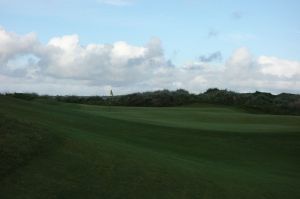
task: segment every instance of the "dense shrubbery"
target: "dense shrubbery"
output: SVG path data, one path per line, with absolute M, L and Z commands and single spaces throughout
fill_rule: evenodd
M 71 103 L 77 103 L 86 104 L 103 105 L 104 103 L 104 99 L 102 97 L 98 96 L 92 96 L 88 97 L 80 96 L 56 96 L 55 98 L 57 101 Z
M 105 99 L 103 106 L 107 102 L 114 105 L 131 106 L 155 106 L 159 107 L 164 106 L 173 106 L 188 105 L 200 103 L 204 103 L 217 104 L 237 106 L 248 109 L 248 110 L 266 112 L 276 114 L 300 114 L 300 95 L 290 94 L 285 94 L 273 95 L 269 93 L 262 92 L 248 93 L 238 93 L 230 91 L 213 88 L 214 89 L 209 89 L 205 92 L 197 95 L 188 93 L 187 91 L 181 89 L 176 91 L 170 91 L 166 90 L 153 92 L 137 93 Z
M 300 95 L 283 93 L 278 95 L 263 92 L 247 93 L 238 93 L 226 90 L 220 90 L 216 88 L 212 88 L 198 95 L 189 93 L 188 91 L 181 89 L 174 91 L 165 90 L 150 92 L 139 93 L 110 97 L 91 96 L 87 97 L 83 96 L 39 96 L 36 94 L 16 93 L 8 95 L 27 100 L 30 100 L 38 98 L 49 100 L 53 100 L 62 102 L 87 104 L 102 105 L 129 106 L 144 106 L 163 107 L 174 106 L 189 105 L 203 103 L 230 105 L 245 108 L 252 111 L 261 112 L 265 112 L 275 114 L 295 114 L 300 115 Z
M 198 102 L 202 102 L 220 104 L 229 105 L 233 105 L 245 108 L 249 110 L 258 111 L 276 114 L 295 114 L 300 115 L 300 95 L 291 94 L 287 94 L 283 93 L 278 95 L 273 95 L 269 93 L 262 92 L 248 93 L 238 93 L 230 91 L 225 90 L 213 89 L 209 89 L 204 93 L 198 95 L 199 99 Z
M 137 93 L 126 95 L 115 97 L 114 97 L 110 99 L 113 105 L 132 106 L 153 106 L 157 107 L 176 106 L 184 105 L 194 103 L 196 102 L 196 95 L 190 94 L 186 91 L 182 89 L 180 89 L 176 91 L 170 91 L 166 90 L 150 92 L 141 93 Z
M 39 95 L 35 93 L 8 93 L 10 94 L 5 94 L 7 95 L 15 97 L 20 99 L 27 100 L 31 100 L 35 99 L 39 97 Z

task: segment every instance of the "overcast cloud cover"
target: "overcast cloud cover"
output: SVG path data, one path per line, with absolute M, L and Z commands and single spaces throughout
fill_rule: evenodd
M 242 92 L 259 90 L 277 93 L 282 92 L 300 93 L 300 62 L 267 55 L 253 55 L 248 48 L 242 46 L 234 51 L 229 58 L 223 61 L 221 51 L 214 52 L 210 55 L 200 55 L 198 59 L 187 61 L 181 65 L 176 65 L 165 57 L 163 43 L 159 38 L 152 38 L 141 46 L 132 45 L 123 40 L 110 44 L 103 44 L 93 43 L 86 45 L 81 45 L 79 35 L 65 35 L 51 38 L 47 43 L 40 42 L 36 33 L 31 33 L 20 35 L 0 27 L 0 78 L 1 92 L 15 91 L 20 92 L 37 92 L 43 94 L 106 95 L 109 89 L 113 88 L 117 94 L 160 89 L 174 89 L 183 88 L 193 92 L 200 92 L 211 87 L 225 88 Z

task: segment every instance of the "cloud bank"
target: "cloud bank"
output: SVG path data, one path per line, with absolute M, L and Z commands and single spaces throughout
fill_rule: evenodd
M 221 62 L 221 52 L 217 52 L 207 56 L 199 56 L 198 60 L 190 61 L 181 66 L 177 66 L 165 57 L 161 41 L 157 38 L 153 38 L 143 46 L 135 46 L 123 41 L 116 42 L 112 44 L 95 44 L 81 45 L 79 35 L 67 35 L 50 39 L 46 44 L 40 42 L 34 33 L 19 35 L 0 28 L 0 92 L 37 92 L 43 94 L 66 94 L 89 95 L 106 95 L 112 87 L 117 95 L 131 92 L 161 89 L 174 89 L 183 88 L 193 92 L 200 92 L 211 87 L 225 88 L 242 92 L 259 90 L 273 92 L 287 92 L 300 93 L 300 62 L 269 56 L 253 56 L 248 49 L 243 47 L 238 49 L 225 61 Z

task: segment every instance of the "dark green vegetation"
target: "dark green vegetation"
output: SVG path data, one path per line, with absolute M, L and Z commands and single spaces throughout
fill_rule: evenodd
M 30 100 L 34 99 L 53 100 L 62 102 L 98 105 L 130 106 L 147 107 L 168 107 L 183 106 L 207 103 L 212 104 L 236 106 L 243 108 L 256 113 L 287 114 L 285 115 L 300 115 L 300 95 L 283 93 L 278 95 L 263 92 L 247 93 L 238 93 L 225 90 L 220 90 L 215 88 L 213 89 L 208 89 L 206 92 L 198 94 L 192 94 L 182 89 L 171 91 L 166 90 L 150 92 L 139 93 L 110 97 L 91 96 L 87 97 L 81 96 L 38 96 L 37 94 L 19 93 L 7 94 L 22 99 Z
M 42 151 L 45 150 L 44 146 L 47 146 L 48 142 L 51 136 L 44 131 L 38 128 L 32 124 L 28 123 L 21 122 L 15 119 L 10 119 L 0 114 L 0 158 L 1 162 L 0 167 L 0 177 L 5 177 L 3 176 L 8 175 L 16 169 L 22 166 L 33 157 L 38 154 Z
M 165 108 L 111 107 L 61 103 L 54 100 L 38 99 L 27 101 L 7 96 L 0 96 L 0 142 L 1 146 L 0 167 L 6 170 L 0 177 L 0 199 L 13 198 L 166 198 L 242 198 L 257 199 L 261 198 L 284 199 L 300 198 L 300 116 L 251 114 L 242 109 L 224 106 L 199 105 L 195 107 L 171 107 Z

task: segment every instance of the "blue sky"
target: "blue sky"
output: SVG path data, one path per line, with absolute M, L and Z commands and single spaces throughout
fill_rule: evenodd
M 212 54 L 217 52 L 221 55 L 221 59 L 215 61 L 212 67 L 223 67 L 235 53 L 238 49 L 245 48 L 254 59 L 258 59 L 262 56 L 274 57 L 281 60 L 290 61 L 295 64 L 289 68 L 296 68 L 295 76 L 290 82 L 298 81 L 298 63 L 300 59 L 300 1 L 294 0 L 257 0 L 249 1 L 227 0 L 181 0 L 177 1 L 113 0 L 88 0 L 84 1 L 58 0 L 45 1 L 31 0 L 25 1 L 9 0 L 0 0 L 0 25 L 6 32 L 22 36 L 32 32 L 37 36 L 36 40 L 45 45 L 53 38 L 76 34 L 79 38 L 79 45 L 85 46 L 89 44 L 113 44 L 119 40 L 133 46 L 145 46 L 150 40 L 159 39 L 164 59 L 176 67 L 180 68 L 199 61 L 199 57 L 208 57 Z M 118 87 L 121 92 L 131 92 L 127 87 L 122 89 L 117 85 L 113 85 L 108 81 L 106 85 L 102 84 L 98 86 Z M 281 88 L 260 87 L 264 90 L 278 92 L 285 90 Z M 233 86 L 232 88 L 242 91 L 260 89 L 255 87 L 239 88 Z M 161 88 L 148 85 L 148 89 Z M 167 85 L 162 85 L 161 87 L 174 88 Z M 194 92 L 204 89 L 191 89 Z M 137 86 L 136 90 L 144 90 Z M 291 90 L 298 93 L 297 89 Z M 214 86 L 219 84 L 210 84 Z
M 157 37 L 161 39 L 168 57 L 176 62 L 183 62 L 189 59 L 193 59 L 201 54 L 209 53 L 220 50 L 225 56 L 229 56 L 232 51 L 241 46 L 247 46 L 253 53 L 271 55 L 296 60 L 300 60 L 300 1 L 294 0 L 255 0 L 251 1 L 205 0 L 156 1 L 149 1 L 137 0 L 127 4 L 117 6 L 95 0 L 79 1 L 36 1 L 30 0 L 25 2 L 12 0 L 13 1 L 2 1 L 0 11 L 0 25 L 8 29 L 20 33 L 36 32 L 43 42 L 48 41 L 51 37 L 70 34 L 79 34 L 83 44 L 94 43 L 111 43 L 117 41 L 126 41 L 132 44 L 141 45 L 153 37 Z M 208 35 L 213 31 L 217 35 Z

